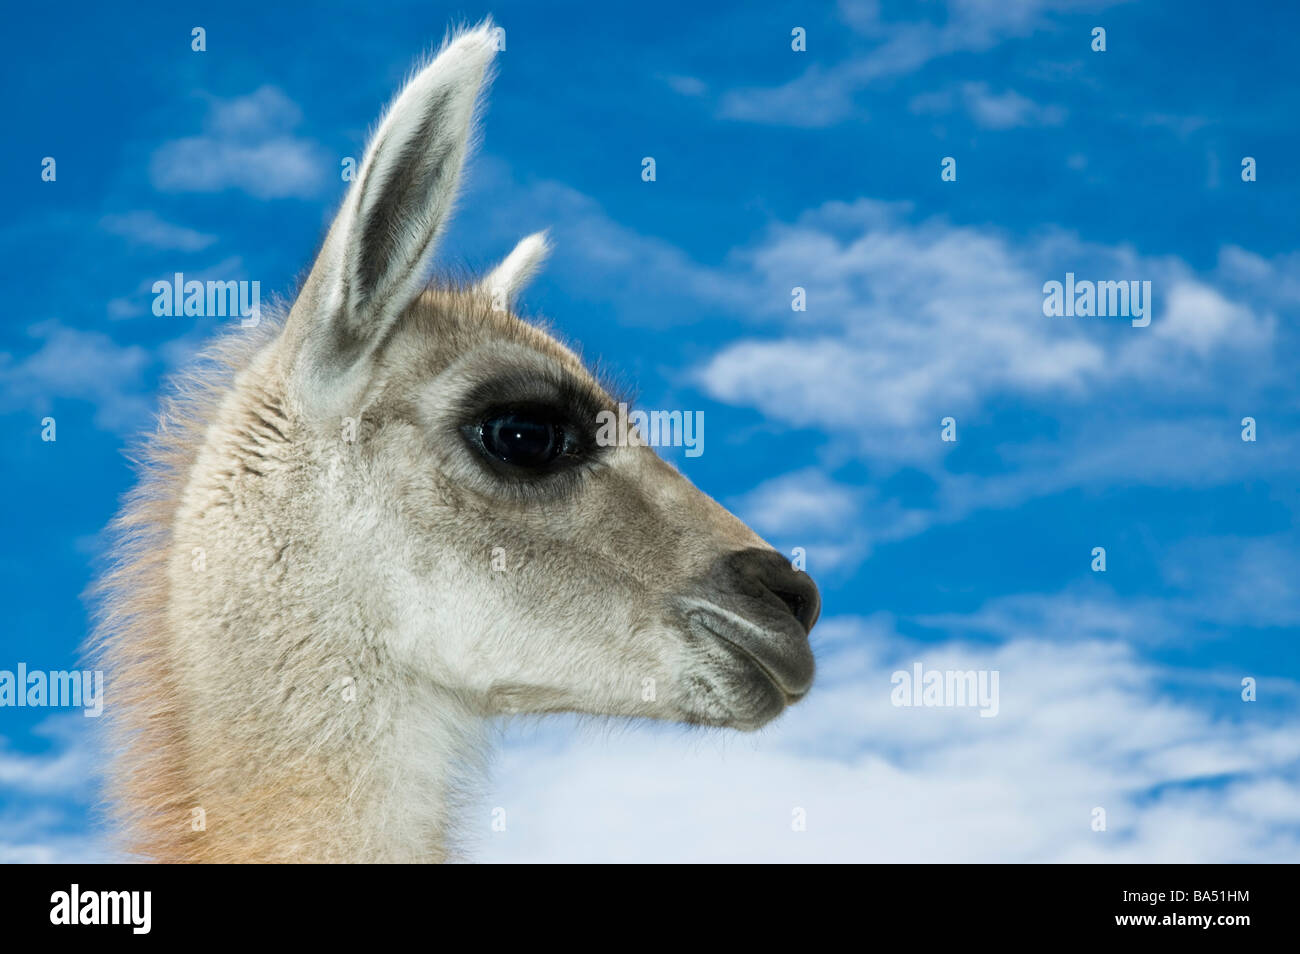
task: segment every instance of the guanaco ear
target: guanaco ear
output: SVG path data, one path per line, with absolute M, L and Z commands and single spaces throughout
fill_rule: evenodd
M 479 282 L 480 287 L 492 297 L 495 306 L 501 309 L 508 308 L 518 294 L 541 266 L 549 254 L 550 247 L 546 232 L 542 231 L 530 235 L 521 240 L 509 255 Z
M 457 194 L 460 172 L 474 129 L 479 97 L 489 78 L 489 65 L 497 48 L 490 20 L 449 40 L 434 59 L 408 82 L 386 113 L 369 146 L 356 179 L 344 201 L 291 315 L 289 329 L 298 350 L 295 373 L 305 400 L 329 411 L 353 398 L 365 381 L 368 359 L 393 324 L 424 288 L 428 266 Z

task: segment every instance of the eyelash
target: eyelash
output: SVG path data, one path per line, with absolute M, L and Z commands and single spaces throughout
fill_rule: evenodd
M 608 465 L 607 456 L 595 441 L 597 415 L 617 400 L 579 380 L 523 366 L 517 370 L 499 373 L 462 393 L 455 408 L 448 408 L 444 418 L 460 449 L 458 470 L 462 484 L 489 499 L 527 504 L 561 500 L 578 492 L 586 481 Z M 564 462 L 556 471 L 532 475 L 507 470 L 487 458 L 479 430 L 492 412 L 508 407 L 553 409 L 557 418 L 566 424 Z

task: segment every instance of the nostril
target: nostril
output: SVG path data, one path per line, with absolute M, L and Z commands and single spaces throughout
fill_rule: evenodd
M 769 579 L 765 585 L 788 609 L 806 631 L 810 632 L 820 613 L 820 596 L 815 585 L 807 575 L 786 567 L 777 579 Z
M 783 602 L 794 616 L 806 625 L 805 614 L 809 602 L 802 594 L 773 590 L 774 594 Z

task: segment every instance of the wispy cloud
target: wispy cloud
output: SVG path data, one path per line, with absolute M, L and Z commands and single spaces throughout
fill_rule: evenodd
M 1068 113 L 1062 106 L 1042 105 L 1011 89 L 996 94 L 986 82 L 970 82 L 953 89 L 915 96 L 908 105 L 917 114 L 945 114 L 960 105 L 980 128 L 1000 130 L 1018 127 L 1061 125 Z
M 719 115 L 724 118 L 751 122 L 812 128 L 829 126 L 850 116 L 854 109 L 854 93 L 877 73 L 864 63 L 854 62 L 830 68 L 815 64 L 794 80 L 776 87 L 755 87 L 730 90 L 724 94 L 719 104 Z
M 164 221 L 155 212 L 148 210 L 138 210 L 127 213 L 107 216 L 101 220 L 101 226 L 107 231 L 136 243 L 158 249 L 193 252 L 205 249 L 217 241 L 215 236 Z
M 261 199 L 293 197 L 307 198 L 319 195 L 326 182 L 330 160 L 323 148 L 313 141 L 293 136 L 290 131 L 301 121 L 301 111 L 283 92 L 272 86 L 264 86 L 249 95 L 227 100 L 211 98 L 204 134 L 167 142 L 153 154 L 149 171 L 154 187 L 163 192 L 217 192 L 235 188 Z
M 741 88 L 726 93 L 719 104 L 721 117 L 756 122 L 815 127 L 829 126 L 853 116 L 857 93 L 876 81 L 912 73 L 942 57 L 964 52 L 985 52 L 1012 38 L 1024 37 L 1051 25 L 1060 15 L 1080 10 L 1095 11 L 1118 2 L 1089 3 L 1066 0 L 1016 0 L 1010 3 L 993 0 L 955 0 L 931 7 L 932 19 L 897 21 L 884 18 L 879 2 L 841 2 L 841 19 L 873 47 L 855 50 L 854 56 L 829 66 L 815 61 L 800 76 L 779 86 Z M 1004 122 L 1021 107 L 1013 94 L 1003 94 L 1003 99 L 985 99 L 976 106 L 988 123 Z
M 543 228 L 551 230 L 554 250 L 546 271 L 566 278 L 582 299 L 618 302 L 621 318 L 634 325 L 661 327 L 694 320 L 694 310 L 703 301 L 743 312 L 752 294 L 743 277 L 728 270 L 702 267 L 677 245 L 625 225 L 609 215 L 597 200 L 569 186 L 549 179 L 522 183 L 505 163 L 483 156 L 475 167 L 461 207 L 478 234 L 494 237 L 496 254 L 505 254 L 523 234 Z
M 27 409 L 42 415 L 54 412 L 64 400 L 86 401 L 94 405 L 96 425 L 108 430 L 120 432 L 134 429 L 146 422 L 152 403 L 145 392 L 145 374 L 153 359 L 148 350 L 136 345 L 121 345 L 104 333 L 71 328 L 55 320 L 47 320 L 31 327 L 30 332 L 41 344 L 32 354 L 20 359 L 8 353 L 0 353 L 1 402 L 9 409 Z
M 873 496 L 863 488 L 837 483 L 822 470 L 812 468 L 771 479 L 728 503 L 737 514 L 778 549 L 789 555 L 796 546 L 805 550 L 808 572 L 820 575 L 856 565 L 869 551 L 869 534 L 864 502 Z
M 1163 556 L 1162 569 L 1165 581 L 1175 589 L 1169 602 L 1187 616 L 1220 626 L 1300 626 L 1300 588 L 1295 584 L 1300 578 L 1300 536 L 1293 532 L 1253 536 L 1227 535 L 1195 538 L 1174 543 Z
M 662 78 L 668 86 L 680 95 L 691 97 L 698 97 L 704 95 L 708 89 L 707 84 L 699 78 L 685 75 L 668 75 Z

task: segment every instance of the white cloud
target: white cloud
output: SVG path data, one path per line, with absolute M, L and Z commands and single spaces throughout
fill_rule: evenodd
M 882 492 L 879 482 L 865 486 L 830 484 L 826 512 L 810 515 L 811 524 L 802 530 L 793 525 L 794 508 L 777 507 L 790 518 L 781 529 L 761 530 L 786 553 L 794 545 L 804 546 L 818 570 L 850 570 L 871 555 L 875 547 L 920 535 L 935 527 L 952 525 L 980 511 L 1013 509 L 1027 501 L 1085 488 L 1136 486 L 1199 490 L 1235 484 L 1267 474 L 1288 474 L 1300 453 L 1300 440 L 1279 435 L 1260 445 L 1241 442 L 1234 419 L 1190 418 L 1179 421 L 1118 422 L 1100 415 L 1085 426 L 1064 430 L 1058 437 L 990 448 L 1000 465 L 995 473 L 977 474 L 950 471 L 941 460 L 916 473 L 932 485 L 923 502 L 907 504 Z M 1245 574 L 1236 606 L 1248 620 L 1270 611 L 1285 617 L 1287 604 L 1278 592 L 1292 563 L 1241 550 L 1225 543 L 1212 573 Z M 730 501 L 748 523 L 764 523 L 764 505 L 797 481 L 811 479 L 808 471 L 771 479 L 754 493 Z M 922 465 L 936 440 L 929 435 L 910 440 L 911 462 L 899 460 L 907 440 L 901 436 L 893 458 L 882 452 L 874 461 L 887 474 L 889 466 Z M 1224 587 L 1207 578 L 1198 584 L 1203 600 Z M 1261 588 L 1254 590 L 1247 580 L 1261 573 Z
M 1300 782 L 1294 770 L 1300 752 L 1300 725 L 1293 716 L 1252 720 L 1229 675 L 1215 685 L 1220 711 L 1174 701 L 1162 686 L 1167 673 L 1141 662 L 1122 644 L 1091 639 L 1060 646 L 1043 639 L 1017 638 L 993 648 L 961 644 L 909 645 L 887 622 L 827 620 L 833 652 L 823 653 L 818 685 L 781 723 L 753 738 L 642 726 L 563 739 L 549 730 L 512 734 L 487 805 L 506 809 L 507 831 L 493 834 L 486 807 L 477 821 L 477 857 L 490 861 L 627 861 L 1132 862 L 1300 860 Z M 1000 714 L 981 719 L 975 709 L 897 708 L 890 704 L 890 674 L 917 661 L 938 669 L 996 669 L 1000 674 Z M 1107 832 L 1092 831 L 1092 812 L 1106 810 Z M 794 809 L 806 811 L 807 831 L 791 830 Z
M 977 82 L 963 84 L 960 91 L 963 104 L 978 126 L 989 129 L 1004 129 L 1029 126 L 1059 126 L 1067 116 L 1064 108 L 1054 105 L 1041 105 L 1013 90 L 994 93 L 986 83 Z
M 831 68 L 815 64 L 796 79 L 777 87 L 742 88 L 726 92 L 719 103 L 719 115 L 724 118 L 753 122 L 814 128 L 829 126 L 849 116 L 853 110 L 853 93 L 865 82 L 868 71 L 862 64 L 847 64 Z
M 1268 376 L 1275 319 L 1211 287 L 1176 258 L 1144 258 L 1130 249 L 1094 245 L 1058 231 L 1017 241 L 993 231 L 932 220 L 913 223 L 899 207 L 861 200 L 853 204 L 831 203 L 791 224 L 775 227 L 766 239 L 737 258 L 751 272 L 752 313 L 774 319 L 785 309 L 785 335 L 739 339 L 718 352 L 701 371 L 699 381 L 717 399 L 756 407 L 775 421 L 855 434 L 870 453 L 898 460 L 935 460 L 946 449 L 933 437 L 943 416 L 969 417 L 1001 394 L 1058 402 L 1134 396 L 1156 388 L 1207 392 L 1219 382 L 1207 379 L 1207 365 L 1222 371 L 1246 361 L 1256 379 Z M 1043 282 L 1063 279 L 1070 270 L 1080 279 L 1151 280 L 1155 314 L 1150 328 L 1136 328 L 1123 318 L 1050 318 L 1043 316 Z M 807 288 L 807 314 L 788 313 L 791 287 Z
M 150 171 L 153 186 L 163 192 L 215 192 L 235 188 L 262 199 L 316 196 L 325 185 L 331 160 L 317 143 L 291 135 L 290 131 L 301 119 L 300 109 L 277 88 L 264 86 L 251 94 L 229 100 L 212 99 L 204 134 L 166 142 L 152 157 Z
M 1271 338 L 1271 322 L 1260 321 L 1244 306 L 1230 301 L 1217 290 L 1193 279 L 1176 282 L 1168 291 L 1164 320 L 1154 327 L 1154 334 L 1185 345 L 1204 358 L 1209 357 L 1215 349 L 1229 339 L 1235 346 L 1256 349 L 1266 347 Z
M 1282 254 L 1269 259 L 1234 245 L 1228 245 L 1221 248 L 1215 273 L 1216 280 L 1228 285 L 1249 290 L 1278 305 L 1291 305 L 1300 304 L 1300 251 Z
M 768 480 L 743 496 L 727 502 L 730 509 L 775 547 L 788 555 L 797 546 L 805 551 L 808 571 L 824 579 L 827 573 L 854 566 L 868 553 L 870 542 L 869 531 L 880 519 L 879 514 L 867 521 L 864 502 L 875 497 L 868 490 L 836 483 L 821 469 L 809 469 Z
M 146 308 L 141 302 L 124 297 L 117 297 L 109 300 L 106 304 L 106 311 L 109 318 L 113 320 L 119 320 L 136 317 L 145 314 Z
M 696 77 L 684 75 L 668 75 L 663 78 L 668 86 L 680 95 L 691 97 L 698 97 L 704 95 L 708 88 L 706 83 Z
M 96 863 L 114 860 L 97 834 L 85 830 L 86 805 L 95 798 L 96 760 L 90 722 L 79 715 L 62 714 L 41 722 L 33 731 L 34 740 L 44 743 L 44 751 L 32 753 L 14 751 L 4 737 L 0 737 L 0 827 L 0 864 L 23 863 Z
M 1011 89 L 995 94 L 985 82 L 970 82 L 957 87 L 930 93 L 918 94 L 909 101 L 909 109 L 916 114 L 947 114 L 958 105 L 962 106 L 979 127 L 990 129 L 1006 129 L 1025 126 L 1056 126 L 1064 121 L 1067 112 L 1061 107 L 1053 105 L 1043 106 Z
M 286 95 L 276 87 L 265 85 L 250 94 L 226 100 L 209 96 L 210 110 L 207 126 L 216 135 L 232 138 L 264 138 L 277 135 L 299 124 L 302 119 L 301 109 Z
M 1181 594 L 1170 601 L 1188 616 L 1220 626 L 1300 626 L 1300 588 L 1295 584 L 1300 578 L 1300 537 L 1294 534 L 1275 534 L 1255 537 L 1221 536 L 1188 539 L 1171 544 L 1161 560 L 1164 580 Z
M 0 831 L 22 833 L 19 840 L 0 837 L 0 864 L 102 864 L 115 863 L 121 861 L 95 837 L 80 833 L 47 832 L 42 829 L 56 821 L 65 823 L 69 820 L 61 816 L 51 817 L 48 813 L 16 814 L 10 813 L 0 817 Z
M 787 533 L 795 531 L 824 530 L 835 527 L 859 508 L 852 488 L 836 484 L 822 471 L 814 469 L 804 472 L 785 475 L 764 484 L 747 494 L 741 502 L 742 508 L 752 514 L 751 524 L 763 533 Z
M 123 214 L 106 216 L 100 223 L 105 230 L 137 243 L 164 250 L 199 251 L 208 247 L 216 241 L 215 236 L 164 221 L 155 213 L 149 210 L 138 210 Z
M 875 43 L 874 48 L 856 50 L 853 57 L 828 67 L 815 62 L 797 78 L 777 87 L 757 87 L 732 90 L 720 100 L 721 116 L 748 121 L 803 126 L 829 126 L 853 115 L 855 94 L 878 80 L 913 73 L 936 59 L 962 52 L 984 53 L 1007 41 L 1049 27 L 1058 16 L 1077 10 L 1095 11 L 1114 2 L 1086 3 L 1081 0 L 949 0 L 937 18 L 908 21 L 883 20 L 878 2 L 845 2 L 840 5 L 841 18 L 859 35 Z M 995 121 L 1006 118 L 1008 103 L 991 102 L 987 116 Z
M 89 767 L 84 752 L 75 748 L 69 748 L 49 756 L 32 756 L 0 749 L 0 788 L 27 793 L 47 794 L 73 788 L 84 782 L 88 775 Z
M 152 404 L 144 394 L 144 375 L 152 360 L 148 350 L 136 345 L 120 345 L 104 333 L 70 328 L 53 319 L 30 326 L 29 333 L 42 342 L 35 352 L 20 360 L 8 353 L 0 353 L 0 369 L 4 385 L 0 389 L 0 402 L 11 408 L 24 408 L 41 415 L 55 412 L 62 401 L 79 400 L 91 402 L 95 407 L 95 424 L 108 430 L 123 431 L 138 427 L 147 421 Z

